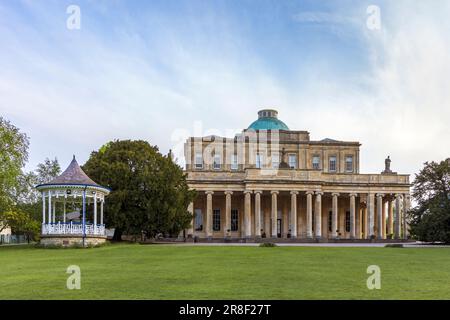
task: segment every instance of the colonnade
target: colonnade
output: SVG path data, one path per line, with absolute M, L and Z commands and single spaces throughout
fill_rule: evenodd
M 324 196 L 331 197 L 331 232 L 328 232 L 328 238 L 339 239 L 338 229 L 339 203 L 346 200 L 349 213 L 349 239 L 385 239 L 391 234 L 393 239 L 408 238 L 408 221 L 406 213 L 410 205 L 409 194 L 403 193 L 378 193 L 370 192 L 366 193 L 348 192 L 326 192 L 319 190 L 311 190 L 305 191 L 294 190 L 289 191 L 290 199 L 289 238 L 302 238 L 305 234 L 308 239 L 321 239 L 323 224 L 322 217 L 323 211 L 322 200 Z M 287 193 L 286 191 L 273 190 L 269 191 L 255 190 L 233 191 L 216 191 L 219 195 L 225 194 L 225 224 L 223 228 L 223 237 L 228 237 L 227 230 L 231 230 L 231 222 L 232 200 L 233 195 L 243 195 L 244 216 L 242 233 L 244 238 L 261 238 L 261 216 L 262 212 L 261 201 L 263 193 L 266 195 L 270 194 L 271 203 L 270 210 L 270 232 L 268 236 L 274 238 L 278 237 L 277 223 L 280 192 Z M 205 236 L 213 239 L 213 198 L 215 191 L 208 190 L 204 192 L 206 196 L 206 223 Z M 306 233 L 300 237 L 298 227 L 299 214 L 298 209 L 298 196 L 306 197 Z M 194 227 L 194 203 L 190 203 L 188 209 L 193 215 L 192 225 L 187 231 L 188 236 L 195 235 Z M 252 207 L 252 197 L 255 203 Z M 394 209 L 396 213 L 394 218 Z

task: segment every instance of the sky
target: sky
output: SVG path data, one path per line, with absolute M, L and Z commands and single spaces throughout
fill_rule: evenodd
M 183 143 L 186 136 L 216 134 L 233 137 L 257 118 L 257 110 L 273 107 L 279 111 L 279 117 L 293 130 L 308 130 L 313 140 L 326 138 L 361 142 L 360 173 L 380 173 L 384 168 L 384 159 L 390 154 L 392 170 L 414 176 L 426 161 L 439 161 L 450 157 L 450 94 L 448 78 L 450 74 L 450 1 L 403 1 L 348 1 L 344 0 L 324 1 L 207 0 L 169 1 L 106 0 L 64 1 L 0 0 L 0 116 L 9 120 L 30 137 L 29 161 L 25 169 L 32 170 L 46 158 L 57 158 L 64 169 L 74 153 L 81 164 L 107 141 L 118 139 L 145 139 L 165 153 L 172 149 L 181 164 Z M 80 29 L 67 28 L 74 12 L 66 10 L 71 4 L 80 8 Z M 379 8 L 379 25 L 373 26 L 374 12 L 368 9 L 372 4 Z

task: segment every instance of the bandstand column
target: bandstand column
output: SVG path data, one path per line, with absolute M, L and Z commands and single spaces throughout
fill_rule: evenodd
M 299 192 L 297 191 L 291 191 L 291 223 L 290 221 L 291 227 L 291 238 L 297 238 L 297 196 Z
M 94 196 L 94 230 L 97 225 L 97 193 L 95 193 Z
M 261 236 L 261 195 L 262 191 L 254 191 L 255 193 L 255 236 L 256 238 L 260 238 Z
M 394 231 L 393 230 L 393 217 L 394 205 L 392 200 L 389 200 L 388 203 L 388 224 L 387 226 L 388 230 L 388 234 L 392 236 Z
M 229 236 L 228 231 L 229 229 L 231 233 L 231 197 L 233 193 L 232 191 L 225 191 L 225 198 L 226 202 L 225 209 L 225 224 L 224 235 L 225 237 Z
M 368 239 L 372 238 L 372 236 L 375 236 L 375 220 L 375 194 L 371 193 L 368 194 L 368 199 L 367 203 L 368 207 L 368 235 Z
M 271 209 L 271 234 L 272 238 L 277 238 L 277 215 L 278 211 L 277 206 L 277 196 L 279 192 L 277 191 L 271 191 L 272 198 Z
M 307 191 L 306 194 L 307 199 L 306 226 L 306 237 L 308 238 L 312 238 L 312 199 L 313 191 Z
M 315 237 L 319 240 L 322 236 L 322 204 L 321 197 L 324 193 L 319 191 L 320 192 L 316 192 L 315 203 Z
M 102 225 L 104 224 L 103 219 L 104 204 L 104 200 L 103 198 L 100 204 L 100 224 Z
M 51 196 L 51 192 L 49 189 L 48 194 L 48 223 L 51 223 L 52 221 L 52 205 Z
M 251 192 L 250 190 L 246 190 L 244 191 L 245 197 L 244 216 L 245 232 L 245 236 L 246 238 L 250 238 L 251 236 Z
M 212 191 L 206 191 L 206 199 L 207 197 L 206 210 L 206 235 L 208 239 L 212 238 L 212 196 L 214 192 Z
M 338 215 L 338 199 L 339 193 L 332 193 L 332 217 L 331 236 L 332 238 L 336 238 L 337 237 L 337 233 Z
M 384 194 L 377 194 L 377 239 L 382 239 L 383 237 L 383 221 L 382 223 L 383 215 L 383 198 Z
M 63 206 L 63 222 L 66 223 L 66 202 L 67 194 L 64 199 Z
M 351 239 L 355 239 L 356 237 L 356 206 L 355 202 L 356 194 L 354 193 L 350 193 L 350 237 Z
M 57 200 L 53 201 L 52 206 L 53 204 L 52 215 L 52 219 L 53 223 L 56 223 L 56 201 Z
M 46 222 L 45 216 L 46 214 L 46 205 L 45 192 L 42 192 L 42 206 L 43 204 L 42 211 L 42 223 L 45 224 Z
M 395 239 L 400 239 L 401 225 L 401 213 L 400 215 L 401 207 L 401 194 L 396 194 L 396 200 L 395 213 L 394 234 Z

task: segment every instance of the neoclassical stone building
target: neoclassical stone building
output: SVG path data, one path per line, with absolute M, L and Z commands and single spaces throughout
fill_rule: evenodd
M 261 238 L 312 239 L 373 239 L 406 238 L 408 234 L 408 223 L 404 213 L 409 207 L 409 175 L 390 171 L 390 158 L 386 159 L 384 171 L 379 174 L 361 174 L 359 164 L 361 143 L 353 141 L 339 141 L 328 139 L 316 141 L 310 140 L 309 131 L 290 130 L 279 118 L 276 110 L 266 109 L 258 112 L 258 119 L 233 138 L 215 136 L 191 137 L 185 143 L 186 170 L 189 186 L 197 191 L 197 198 L 188 206 L 194 217 L 187 235 L 207 239 L 257 239 Z

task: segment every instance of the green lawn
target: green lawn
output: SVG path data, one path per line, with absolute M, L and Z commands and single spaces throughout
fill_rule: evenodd
M 269 248 L 253 247 L 149 245 L 122 244 L 90 249 L 39 249 L 27 246 L 0 246 L 0 300 L 5 299 L 450 299 L 450 248 L 368 248 L 282 247 Z M 78 265 L 81 269 L 81 290 L 67 290 L 66 285 L 66 268 L 70 265 Z M 381 290 L 367 290 L 367 265 L 378 265 L 381 269 Z

